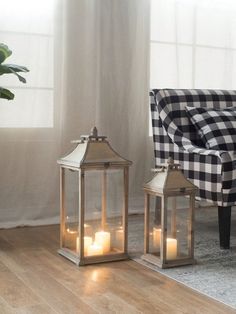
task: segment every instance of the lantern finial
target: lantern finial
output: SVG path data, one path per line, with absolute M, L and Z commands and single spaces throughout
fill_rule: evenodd
M 174 164 L 174 161 L 172 157 L 169 157 L 167 161 L 167 164 L 171 166 L 175 165 Z
M 180 165 L 181 164 L 175 164 L 173 158 L 171 157 L 169 157 L 167 161 L 167 169 L 172 170 L 178 170 Z
M 98 131 L 95 125 L 91 130 L 91 131 L 90 135 L 94 137 L 98 137 Z
M 90 135 L 81 135 L 81 139 L 84 143 L 84 141 L 90 141 L 88 142 L 94 141 L 92 142 L 97 141 L 104 141 L 106 138 L 106 136 L 100 136 L 98 135 L 98 131 L 95 125 L 91 130 L 90 133 Z

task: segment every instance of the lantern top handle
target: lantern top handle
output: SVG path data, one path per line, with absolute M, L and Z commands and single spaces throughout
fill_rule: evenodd
M 73 143 L 82 143 L 88 141 L 95 141 L 93 142 L 99 141 L 99 142 L 103 141 L 108 137 L 104 136 L 100 136 L 98 135 L 98 131 L 96 126 L 94 126 L 91 130 L 90 135 L 81 135 L 80 138 L 81 138 L 79 141 L 77 140 L 70 141 Z
M 154 172 L 163 172 L 165 169 L 170 170 L 178 170 L 180 166 L 180 164 L 174 163 L 174 161 L 172 157 L 169 157 L 166 164 L 163 164 L 157 165 L 157 167 L 151 170 Z

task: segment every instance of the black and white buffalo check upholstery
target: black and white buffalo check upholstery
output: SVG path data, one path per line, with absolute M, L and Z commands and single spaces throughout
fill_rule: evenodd
M 192 123 L 195 127 L 205 147 L 209 149 L 229 151 L 236 151 L 236 107 L 230 108 L 220 109 L 197 107 L 199 108 L 186 106 L 186 111 Z
M 170 155 L 176 163 L 180 163 L 186 177 L 190 179 L 198 188 L 198 197 L 201 199 L 212 201 L 219 206 L 230 206 L 236 204 L 236 157 L 234 151 L 227 151 L 207 149 L 204 146 L 195 128 L 188 118 L 185 108 L 187 106 L 220 109 L 236 106 L 236 91 L 212 90 L 203 90 L 161 89 L 162 90 L 153 89 L 150 93 L 154 144 L 155 158 L 156 165 L 166 162 Z

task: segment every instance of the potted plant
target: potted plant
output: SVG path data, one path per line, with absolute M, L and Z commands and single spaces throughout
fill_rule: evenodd
M 7 64 L 3 62 L 6 60 L 10 55 L 11 57 L 12 52 L 8 47 L 8 46 L 2 43 L 0 43 L 0 76 L 6 74 L 13 74 L 17 76 L 18 78 L 22 83 L 26 83 L 26 79 L 20 75 L 19 76 L 19 72 L 29 72 L 29 71 L 26 67 L 13 64 Z M 14 99 L 14 94 L 9 90 L 0 86 L 0 98 L 4 98 L 5 99 L 10 100 Z

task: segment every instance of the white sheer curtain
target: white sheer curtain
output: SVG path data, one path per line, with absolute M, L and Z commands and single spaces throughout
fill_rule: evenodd
M 151 7 L 151 79 L 150 86 L 160 88 L 164 87 L 175 88 L 197 88 L 236 89 L 236 2 L 233 0 L 152 0 Z
M 10 0 L 1 4 L 0 41 L 6 43 L 13 51 L 11 62 L 28 66 L 30 70 L 27 80 L 27 84 L 23 86 L 15 80 L 0 77 L 1 84 L 15 91 L 16 97 L 13 102 L 0 101 L 0 168 L 1 172 L 0 189 L 0 204 L 1 220 L 0 227 L 8 227 L 27 224 L 44 224 L 57 222 L 59 215 L 59 184 L 57 158 L 73 147 L 69 140 L 78 138 L 80 134 L 88 133 L 95 124 L 101 133 L 106 134 L 113 147 L 124 156 L 134 161 L 131 172 L 130 188 L 131 202 L 137 201 L 142 194 L 142 184 L 146 173 L 149 168 L 153 151 L 148 140 L 148 91 L 149 21 L 150 8 L 147 0 L 129 0 L 125 1 L 109 0 L 43 0 L 38 2 L 27 0 Z

